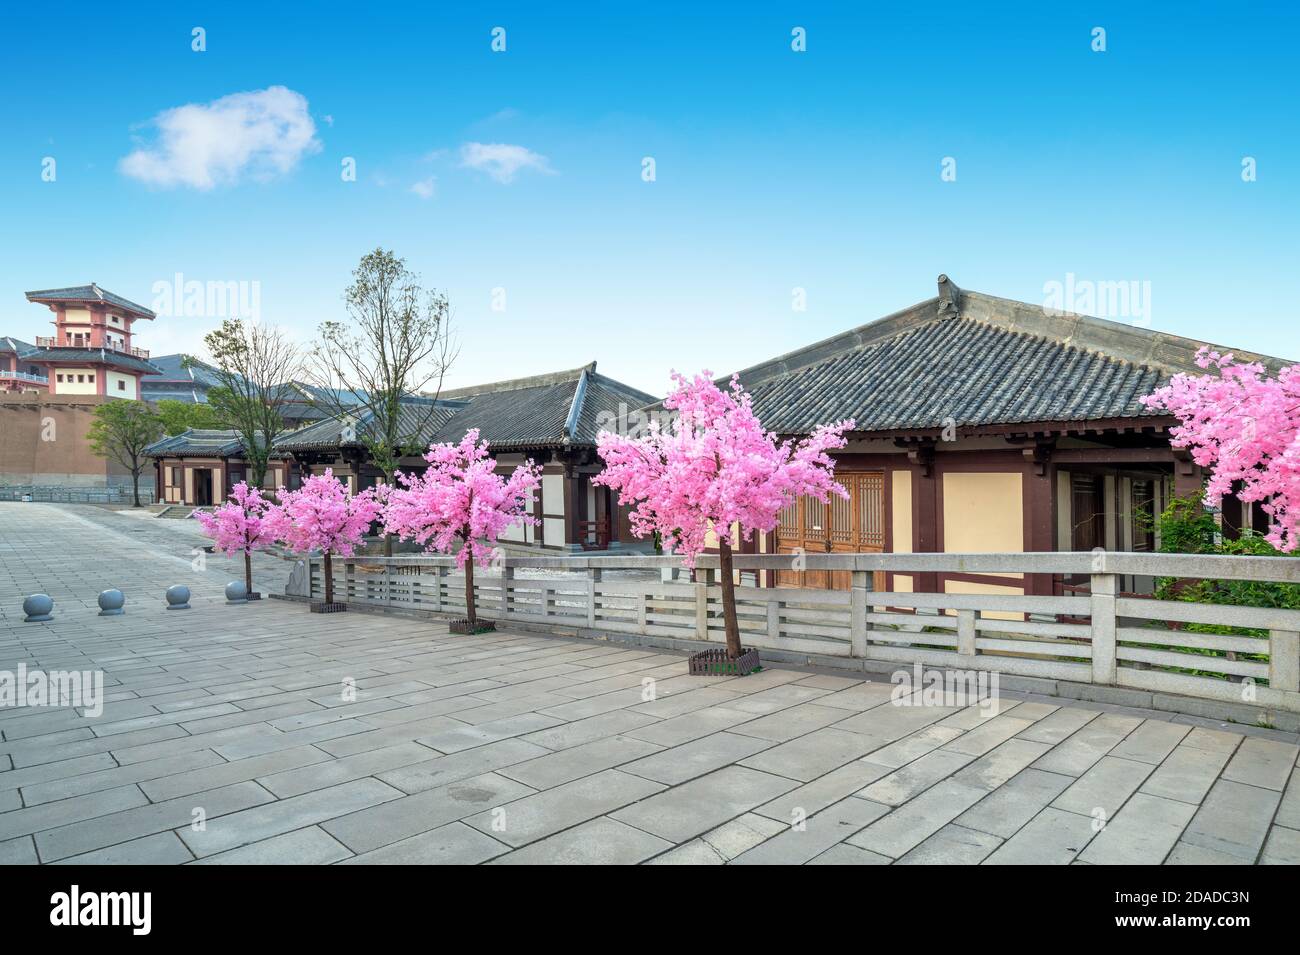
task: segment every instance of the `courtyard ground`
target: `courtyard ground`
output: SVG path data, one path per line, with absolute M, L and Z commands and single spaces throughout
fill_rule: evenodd
M 124 515 L 93 507 L 0 503 L 0 669 L 103 670 L 107 701 L 99 717 L 56 708 L 0 708 L 0 863 L 373 863 L 377 862 L 534 863 L 1287 863 L 1300 862 L 1300 776 L 1296 735 L 1117 707 L 1003 692 L 998 706 L 894 706 L 891 684 L 781 667 L 741 679 L 688 677 L 684 657 L 668 652 L 524 633 L 453 637 L 441 623 L 359 613 L 312 615 L 300 604 L 269 600 L 232 608 L 220 594 L 243 567 L 216 554 L 197 561 L 204 539 L 192 523 Z M 22 624 L 21 596 L 39 589 L 56 599 L 54 622 Z M 262 591 L 281 592 L 289 565 L 259 556 L 256 569 Z M 110 585 L 127 593 L 127 615 L 99 618 L 94 597 Z M 165 611 L 161 593 L 173 583 L 187 583 L 195 594 L 192 611 Z

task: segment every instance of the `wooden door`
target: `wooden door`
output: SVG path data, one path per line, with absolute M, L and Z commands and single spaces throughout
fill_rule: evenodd
M 885 541 L 883 471 L 867 472 L 838 472 L 836 479 L 849 493 L 848 501 L 834 494 L 826 505 L 813 498 L 803 498 L 782 512 L 777 534 L 777 553 L 791 555 L 792 564 L 798 554 L 882 552 Z M 847 571 L 796 570 L 792 567 L 777 573 L 777 585 L 827 589 L 848 589 L 851 584 L 851 573 Z M 877 575 L 875 587 L 883 588 L 882 575 Z

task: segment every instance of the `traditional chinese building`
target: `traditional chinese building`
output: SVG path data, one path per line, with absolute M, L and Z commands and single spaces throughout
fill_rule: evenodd
M 130 475 L 115 461 L 94 455 L 86 436 L 97 408 L 109 400 L 139 398 L 141 377 L 159 370 L 148 361 L 148 352 L 133 345 L 135 321 L 154 319 L 154 312 L 94 285 L 28 292 L 27 299 L 51 310 L 55 335 L 38 337 L 34 344 L 0 336 L 0 485 L 10 489 L 97 489 L 130 485 Z
M 0 393 L 48 393 L 48 380 L 43 366 L 29 360 L 31 355 L 37 351 L 36 346 L 12 337 L 0 337 Z
M 149 352 L 133 345 L 133 325 L 138 320 L 154 320 L 155 312 L 92 284 L 84 286 L 26 292 L 28 301 L 47 306 L 53 314 L 54 336 L 36 338 L 36 349 L 23 358 L 24 363 L 43 368 L 49 393 L 55 395 L 94 395 L 130 399 L 141 398 L 141 378 L 160 371 L 148 361 Z
M 1187 451 L 1171 447 L 1168 430 L 1176 421 L 1139 401 L 1180 372 L 1204 373 L 1194 361 L 1202 342 L 1160 331 L 1084 316 L 1052 313 L 1038 306 L 962 290 L 940 275 L 937 297 L 738 373 L 766 427 L 784 435 L 805 435 L 821 424 L 852 418 L 856 422 L 847 447 L 835 454 L 837 479 L 849 490 L 849 500 L 801 501 L 782 514 L 779 529 L 756 546 L 766 552 L 1001 552 L 1105 549 L 1139 551 L 1159 546 L 1153 519 L 1173 497 L 1199 493 L 1203 478 Z M 1053 593 L 1073 581 L 978 574 L 895 574 L 877 582 L 877 589 L 908 592 Z M 1225 534 L 1266 525 L 1262 511 L 1229 498 L 1222 513 Z M 775 576 L 782 583 L 842 587 L 844 575 L 791 569 Z M 1231 348 L 1242 360 L 1256 360 L 1275 370 L 1288 362 Z M 1148 588 L 1151 581 L 1127 580 L 1126 589 Z
M 614 429 L 655 400 L 652 396 L 598 373 L 595 361 L 577 369 L 441 392 L 437 398 L 412 396 L 401 403 L 409 432 L 420 436 L 412 442 L 422 448 L 433 442 L 458 442 L 469 429 L 477 428 L 503 473 L 530 459 L 542 466 L 541 487 L 532 504 L 537 526 L 518 527 L 502 540 L 516 545 L 567 551 L 652 546 L 631 536 L 625 509 L 618 508 L 613 491 L 590 483 L 602 467 L 596 452 L 596 435 L 603 429 Z M 360 408 L 357 413 L 335 416 L 282 435 L 275 443 L 276 467 L 282 469 L 280 480 L 267 479 L 267 486 L 297 487 L 305 475 L 322 473 L 327 467 L 354 491 L 377 484 L 383 476 L 366 451 L 365 437 L 373 423 L 368 412 Z M 157 465 L 158 499 L 197 506 L 219 502 L 247 472 L 238 435 L 227 431 L 189 431 L 158 442 L 149 449 Z M 401 459 L 401 471 L 420 473 L 427 466 L 419 454 Z

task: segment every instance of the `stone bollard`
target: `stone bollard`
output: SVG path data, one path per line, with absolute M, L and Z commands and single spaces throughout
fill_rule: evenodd
M 242 604 L 247 603 L 247 591 L 246 584 L 242 581 L 230 581 L 225 588 L 225 595 L 229 604 Z
M 99 616 L 114 616 L 124 614 L 124 606 L 125 598 L 123 593 L 117 589 L 108 589 L 101 592 L 98 597 L 98 604 L 100 608 Z
M 23 602 L 24 622 L 39 622 L 52 620 L 53 599 L 49 595 L 37 593 L 26 597 Z
M 165 596 L 168 610 L 174 610 L 191 609 L 189 602 L 191 593 L 188 587 L 183 585 L 173 585 L 167 589 Z

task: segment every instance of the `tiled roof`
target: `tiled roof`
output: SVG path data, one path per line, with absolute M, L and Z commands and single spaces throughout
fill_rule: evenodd
M 433 440 L 457 441 L 471 428 L 478 428 L 482 439 L 498 449 L 558 446 L 594 446 L 603 414 L 613 417 L 654 403 L 655 398 L 596 372 L 596 362 L 565 372 L 446 392 L 442 396 L 448 400 L 465 402 L 465 406 L 448 420 Z
M 37 351 L 36 346 L 10 336 L 0 336 L 0 352 L 11 353 L 15 354 L 18 358 L 24 358 L 31 353 Z
M 105 364 L 133 371 L 139 371 L 147 374 L 158 372 L 157 367 L 150 362 L 128 354 L 110 349 L 66 347 L 57 347 L 36 350 L 28 355 L 23 356 L 23 360 L 55 365 L 64 362 L 82 363 L 89 362 Z
M 242 442 L 237 432 L 230 430 L 188 429 L 178 435 L 165 437 L 147 447 L 144 453 L 152 455 L 202 455 L 225 456 L 240 454 L 242 448 Z
M 1072 422 L 1160 416 L 1138 402 L 1179 371 L 1201 373 L 1194 360 L 1199 341 L 1087 316 L 1049 314 L 1039 307 L 961 290 L 941 276 L 939 297 L 737 374 L 753 396 L 755 410 L 768 429 L 787 434 L 807 433 L 818 425 L 852 417 L 859 432 L 940 429 L 951 420 L 959 427 L 1045 422 Z M 1258 359 L 1274 369 L 1286 361 L 1234 350 L 1242 359 Z
M 571 446 L 594 446 L 597 433 L 609 420 L 655 402 L 654 397 L 596 373 L 594 363 L 568 371 L 442 392 L 438 399 L 413 397 L 403 400 L 404 430 L 414 444 L 459 441 L 470 428 L 479 428 L 480 437 L 499 450 Z M 346 425 L 362 435 L 371 422 L 369 411 L 346 423 L 338 416 L 281 437 L 276 446 L 287 450 L 328 449 L 340 446 Z
M 334 416 L 283 435 L 276 442 L 276 448 L 286 451 L 329 450 L 347 445 L 361 446 L 373 420 L 373 415 L 368 409 L 354 416 Z M 428 434 L 434 433 L 458 408 L 429 398 L 411 397 L 400 403 L 399 432 L 412 443 L 426 444 Z
M 151 357 L 150 361 L 157 369 L 157 373 L 147 376 L 142 383 L 146 388 L 154 384 L 167 383 L 182 383 L 205 390 L 220 384 L 216 369 L 205 363 L 180 353 Z
M 156 313 L 129 300 L 101 288 L 95 282 L 88 285 L 26 292 L 26 298 L 33 302 L 98 302 L 114 305 L 145 318 L 152 319 L 156 317 Z

